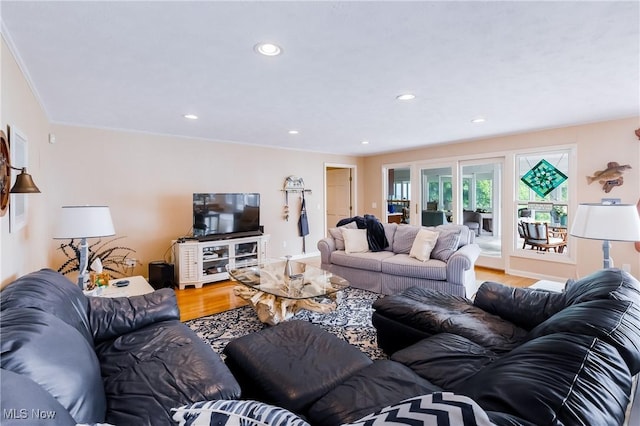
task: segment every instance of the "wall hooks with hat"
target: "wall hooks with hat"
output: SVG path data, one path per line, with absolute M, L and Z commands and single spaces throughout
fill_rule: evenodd
M 309 189 L 306 189 L 305 187 L 303 178 L 295 176 L 288 176 L 285 180 L 284 185 L 282 190 L 285 195 L 285 200 L 283 212 L 283 219 L 287 221 L 289 220 L 289 193 L 302 193 L 303 197 L 305 193 L 309 193 L 313 192 Z

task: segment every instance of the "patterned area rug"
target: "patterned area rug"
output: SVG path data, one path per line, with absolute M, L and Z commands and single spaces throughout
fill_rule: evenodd
M 343 299 L 336 311 L 326 314 L 302 310 L 295 315 L 293 319 L 308 321 L 318 325 L 340 338 L 357 347 L 372 359 L 383 359 L 388 357 L 377 346 L 375 327 L 371 325 L 372 303 L 379 297 L 376 293 L 348 287 L 344 292 Z M 256 314 L 250 306 L 245 306 L 217 314 L 185 322 L 193 330 L 218 353 L 222 355 L 222 351 L 228 342 L 243 335 L 258 331 L 268 326 L 259 321 Z

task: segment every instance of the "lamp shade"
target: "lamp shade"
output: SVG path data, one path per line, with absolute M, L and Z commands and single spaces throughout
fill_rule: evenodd
M 54 239 L 90 238 L 112 236 L 115 232 L 110 212 L 109 207 L 105 206 L 63 206 L 60 215 L 58 225 L 54 234 Z
M 640 217 L 635 205 L 625 204 L 580 204 L 576 212 L 570 234 L 574 236 L 587 239 L 617 241 L 640 241 Z

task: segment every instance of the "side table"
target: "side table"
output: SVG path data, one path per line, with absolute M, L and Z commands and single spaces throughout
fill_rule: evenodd
M 540 289 L 555 292 L 563 292 L 565 288 L 565 282 L 559 282 L 547 280 L 540 280 L 528 287 L 535 289 Z
M 135 276 L 131 277 L 117 278 L 109 281 L 109 287 L 99 288 L 84 292 L 86 296 L 103 297 L 128 297 L 150 293 L 154 291 L 154 288 L 148 283 L 144 277 L 140 276 Z M 122 280 L 129 280 L 129 285 L 122 287 L 117 287 L 113 284 Z

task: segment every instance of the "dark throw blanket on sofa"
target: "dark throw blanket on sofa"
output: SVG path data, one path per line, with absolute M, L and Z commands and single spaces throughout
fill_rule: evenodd
M 387 240 L 382 223 L 373 215 L 366 214 L 363 216 L 359 216 L 343 219 L 338 222 L 336 226 L 341 226 L 346 225 L 352 222 L 356 222 L 358 229 L 367 229 L 367 237 L 369 249 L 374 252 L 382 251 L 389 246 L 388 240 Z

